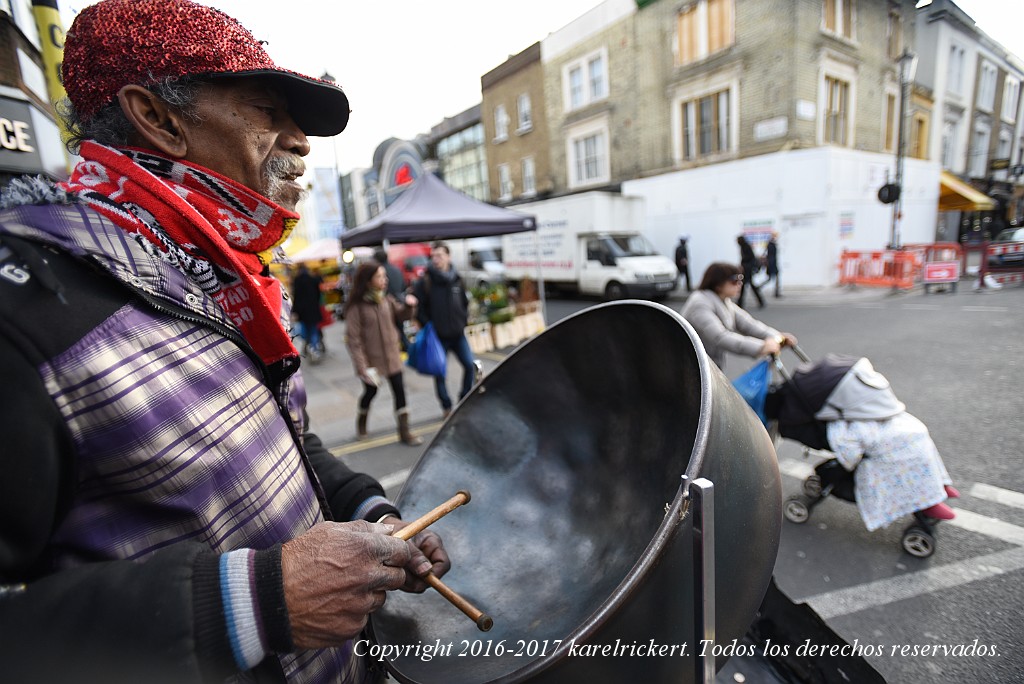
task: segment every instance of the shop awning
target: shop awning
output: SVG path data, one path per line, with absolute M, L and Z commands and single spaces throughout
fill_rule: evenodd
M 943 170 L 940 177 L 940 190 L 938 204 L 939 211 L 987 211 L 995 209 L 995 201 L 958 178 L 950 172 Z

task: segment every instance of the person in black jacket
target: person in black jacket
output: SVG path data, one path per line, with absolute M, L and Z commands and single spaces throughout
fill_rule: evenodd
M 680 235 L 678 244 L 675 250 L 675 262 L 680 277 L 684 279 L 687 293 L 691 292 L 691 283 L 688 256 L 688 235 Z
M 308 356 L 311 362 L 315 364 L 320 360 L 323 349 L 321 338 L 320 324 L 322 320 L 321 299 L 321 288 L 323 281 L 319 275 L 310 272 L 306 264 L 298 264 L 298 269 L 292 283 L 293 315 L 297 318 L 300 328 L 300 335 L 305 343 L 302 356 Z
M 774 281 L 774 298 L 782 298 L 779 277 L 778 252 L 777 233 L 773 232 L 767 244 L 764 257 L 764 262 L 766 269 L 767 279 L 762 285 L 766 285 L 768 281 Z
M 743 271 L 743 281 L 737 304 L 744 309 L 744 302 L 746 291 L 748 287 L 752 290 L 759 304 L 759 308 L 764 308 L 765 304 L 758 285 L 754 281 L 754 276 L 760 269 L 760 262 L 749 243 L 744 235 L 738 235 L 737 240 L 740 250 L 740 264 Z
M 432 246 L 431 263 L 423 277 L 416 283 L 414 294 L 419 303 L 417 319 L 424 326 L 429 322 L 433 324 L 439 339 L 446 352 L 454 352 L 463 370 L 462 384 L 459 399 L 465 397 L 471 390 L 475 376 L 474 358 L 464 333 L 468 320 L 468 296 L 462 278 L 452 266 L 449 247 L 444 242 L 435 242 Z M 436 392 L 445 416 L 449 415 L 453 403 L 447 389 L 445 377 L 435 377 Z

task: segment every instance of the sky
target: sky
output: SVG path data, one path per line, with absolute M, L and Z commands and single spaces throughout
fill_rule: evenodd
M 600 4 L 602 0 L 517 0 L 513 3 L 487 0 L 199 0 L 235 17 L 259 39 L 267 41 L 266 49 L 279 66 L 317 77 L 328 71 L 346 91 L 353 111 L 347 130 L 333 139 L 311 138 L 312 149 L 306 167 L 336 167 L 340 173 L 371 165 L 376 145 L 390 137 L 409 139 L 481 102 L 480 76 Z M 956 3 L 991 37 L 1024 60 L 1024 0 L 960 0 Z M 59 0 L 67 30 L 75 13 L 94 2 L 87 0 Z

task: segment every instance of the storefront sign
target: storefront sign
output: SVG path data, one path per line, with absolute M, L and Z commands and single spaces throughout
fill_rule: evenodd
M 43 170 L 43 164 L 32 122 L 29 104 L 0 96 L 0 171 L 37 173 Z

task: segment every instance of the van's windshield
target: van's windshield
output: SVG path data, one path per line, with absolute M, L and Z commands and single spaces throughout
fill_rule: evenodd
M 611 255 L 617 258 L 624 257 L 647 256 L 657 255 L 658 253 L 652 244 L 643 235 L 632 235 L 628 236 L 612 236 L 602 239 Z

